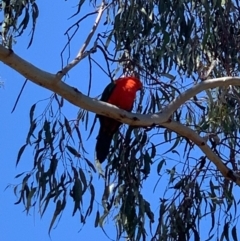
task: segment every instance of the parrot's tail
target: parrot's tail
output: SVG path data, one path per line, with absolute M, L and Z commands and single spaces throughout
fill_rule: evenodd
M 114 133 L 109 133 L 105 131 L 101 130 L 103 129 L 101 127 L 98 135 L 95 151 L 95 158 L 101 163 L 103 163 L 107 156 L 109 152 L 109 150 L 111 143 L 112 138 Z

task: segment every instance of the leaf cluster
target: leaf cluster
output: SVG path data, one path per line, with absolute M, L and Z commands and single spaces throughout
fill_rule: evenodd
M 2 0 L 0 3 L 0 9 L 3 13 L 3 18 L 0 22 L 1 28 L 1 36 L 2 44 L 7 47 L 11 49 L 16 40 L 16 36 L 17 37 L 21 36 L 28 26 L 31 20 L 32 23 L 32 27 L 30 36 L 30 40 L 28 46 L 29 48 L 31 45 L 33 40 L 36 24 L 39 14 L 39 10 L 35 0 L 19 0 L 21 1 L 13 0 L 15 1 L 7 0 Z

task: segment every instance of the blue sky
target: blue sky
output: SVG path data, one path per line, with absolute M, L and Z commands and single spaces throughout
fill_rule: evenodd
M 15 101 L 25 79 L 20 75 L 1 63 L 0 66 L 0 81 L 4 81 L 4 88 L 0 90 L 0 107 L 1 113 L 0 126 L 1 140 L 0 138 L 1 164 L 0 174 L 1 178 L 0 187 L 0 197 L 1 202 L 0 211 L 1 240 L 8 241 L 18 240 L 31 241 L 35 241 L 50 240 L 48 234 L 48 230 L 54 207 L 48 209 L 41 220 L 37 209 L 31 211 L 27 217 L 22 205 L 13 205 L 17 201 L 11 188 L 4 191 L 5 187 L 10 183 L 16 183 L 14 176 L 23 171 L 29 170 L 32 166 L 32 149 L 28 147 L 17 168 L 15 166 L 17 154 L 19 149 L 24 143 L 29 127 L 29 112 L 31 105 L 41 99 L 49 98 L 51 92 L 28 81 L 15 111 L 11 114 Z M 67 18 L 77 11 L 70 1 L 60 2 L 57 4 L 51 1 L 44 5 L 41 1 L 39 6 L 40 10 L 40 14 L 33 44 L 28 50 L 27 47 L 29 39 L 28 37 L 29 29 L 25 32 L 24 36 L 17 39 L 17 43 L 14 47 L 14 51 L 23 58 L 44 70 L 55 73 L 61 69 L 61 60 L 60 53 L 67 40 L 63 33 L 77 18 L 68 21 Z M 72 216 L 72 210 L 71 201 L 73 200 L 68 199 L 68 205 L 56 229 L 52 229 L 51 236 L 52 240 L 75 240 L 80 239 L 97 240 L 107 239 L 100 228 L 94 228 L 95 209 L 91 217 L 83 228 L 80 233 L 78 232 L 81 228 L 78 215 Z M 69 76 L 66 80 L 68 84 L 76 87 L 85 94 L 87 93 L 87 83 L 89 74 L 87 62 L 83 61 L 69 72 Z M 71 47 L 72 59 L 78 51 L 85 39 L 96 16 L 92 16 L 81 25 L 78 33 L 75 38 Z M 94 97 L 100 94 L 104 88 L 110 81 L 102 71 L 97 66 L 93 66 L 93 85 L 90 96 Z M 65 109 L 64 114 L 70 119 L 75 119 L 78 111 L 78 108 L 65 102 Z M 95 143 L 95 138 L 97 134 L 95 128 L 95 131 L 85 145 L 86 148 L 89 153 L 89 160 L 93 159 L 93 150 Z M 158 187 L 156 195 L 149 196 L 149 201 L 153 201 L 153 211 L 158 211 L 159 204 L 158 199 L 161 193 L 164 189 Z M 158 177 L 153 174 L 145 185 L 151 193 Z M 112 239 L 115 239 L 115 233 L 110 218 L 107 227 L 108 233 Z M 103 189 L 103 182 L 98 180 L 97 175 L 94 178 L 99 191 L 96 193 L 101 194 Z M 81 16 L 90 11 L 87 4 L 82 11 Z M 88 132 L 83 131 L 83 140 L 87 140 Z M 99 194 L 96 198 L 100 201 L 101 197 Z M 161 187 L 166 181 L 162 180 Z M 200 155 L 199 151 L 195 152 Z
M 4 81 L 4 88 L 0 90 L 0 103 L 1 115 L 0 126 L 1 136 L 0 143 L 2 167 L 0 171 L 1 180 L 0 185 L 1 201 L 0 214 L 1 240 L 7 241 L 20 240 L 28 241 L 33 240 L 37 241 L 50 240 L 48 233 L 48 229 L 54 209 L 54 206 L 47 211 L 41 220 L 37 209 L 33 210 L 26 216 L 23 205 L 13 205 L 17 201 L 11 188 L 4 191 L 5 187 L 10 183 L 16 183 L 15 176 L 23 171 L 31 170 L 32 164 L 32 152 L 31 148 L 27 149 L 17 168 L 15 167 L 18 150 L 25 141 L 29 126 L 29 112 L 31 105 L 41 99 L 49 98 L 51 92 L 45 89 L 41 88 L 28 81 L 15 112 L 10 114 L 18 94 L 24 82 L 24 78 L 17 73 L 1 63 L 0 66 L 0 81 Z M 17 43 L 14 47 L 14 51 L 23 58 L 44 70 L 55 73 L 61 69 L 61 62 L 60 53 L 67 40 L 64 34 L 65 31 L 76 18 L 71 21 L 67 21 L 67 18 L 73 14 L 76 10 L 72 3 L 61 1 L 57 4 L 52 1 L 48 1 L 48 4 L 39 3 L 40 13 L 33 45 L 27 50 L 29 29 L 25 32 L 24 36 L 17 39 Z M 73 206 L 68 205 L 57 228 L 52 231 L 51 236 L 52 240 L 66 240 L 89 239 L 89 232 L 91 232 L 92 241 L 98 237 L 105 237 L 100 229 L 95 229 L 93 221 L 96 216 L 91 217 L 91 222 L 79 233 L 81 226 L 79 220 L 79 215 L 72 216 L 72 210 Z M 88 79 L 87 65 L 83 62 L 69 73 L 70 77 L 66 80 L 70 85 L 74 85 L 84 93 L 87 93 L 87 87 L 86 83 Z M 93 16 L 90 21 L 85 21 L 78 34 L 72 47 L 72 58 L 76 55 L 88 33 L 96 16 Z M 94 82 L 92 93 L 93 96 L 99 95 L 104 87 L 110 81 L 99 71 L 95 71 L 93 76 Z M 66 107 L 64 112 L 68 119 L 75 119 L 79 109 L 65 102 Z M 92 137 L 87 143 L 86 148 L 90 153 L 94 146 L 96 134 L 95 132 Z M 88 9 L 83 9 L 82 15 L 90 10 Z M 68 199 L 69 205 L 73 200 Z M 83 137 L 86 139 L 87 134 Z

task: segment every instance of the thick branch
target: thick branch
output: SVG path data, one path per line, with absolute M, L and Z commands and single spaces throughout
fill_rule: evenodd
M 41 70 L 18 56 L 9 50 L 0 45 L 0 61 L 1 61 L 12 68 L 31 81 L 58 94 L 71 103 L 79 107 L 95 113 L 110 117 L 124 123 L 135 126 L 143 126 L 160 125 L 170 129 L 179 134 L 188 138 L 196 144 L 217 167 L 224 177 L 229 178 L 239 184 L 240 184 L 240 180 L 223 164 L 218 156 L 209 148 L 204 139 L 199 136 L 191 129 L 177 122 L 169 121 L 169 118 L 174 111 L 193 96 L 204 90 L 220 86 L 236 85 L 240 86 L 240 78 L 233 77 L 229 77 L 207 80 L 198 84 L 184 93 L 180 95 L 161 113 L 146 115 L 129 113 L 114 106 L 88 97 L 83 94 L 76 89 L 68 85 L 61 81 L 59 81 L 57 76 Z
M 213 162 L 224 177 L 228 179 L 233 180 L 239 185 L 240 185 L 240 178 L 237 178 L 233 176 L 233 172 L 226 166 L 222 163 L 221 159 L 215 154 L 207 144 L 206 141 L 195 132 L 191 129 L 185 126 L 180 123 L 173 121 L 172 122 L 164 123 L 161 125 L 177 133 L 181 136 L 183 136 L 187 138 L 196 144 L 202 151 L 207 157 L 209 160 Z
M 164 113 L 169 117 L 183 104 L 190 99 L 199 93 L 205 90 L 207 90 L 211 88 L 221 87 L 223 86 L 227 86 L 231 85 L 240 86 L 240 78 L 238 77 L 221 77 L 223 78 L 219 78 L 206 80 L 198 84 L 197 84 L 175 98 L 167 107 L 162 110 L 162 113 Z
M 61 81 L 59 81 L 56 75 L 43 71 L 21 58 L 16 54 L 0 45 L 0 61 L 1 61 L 34 83 L 38 85 L 54 92 L 58 94 L 71 103 L 83 109 L 119 120 L 120 122 L 135 126 L 150 126 L 155 124 L 159 125 L 168 120 L 163 114 L 156 115 L 152 114 L 148 115 L 134 114 L 120 109 L 115 106 L 100 101 L 96 99 L 91 98 L 85 95 L 80 92 L 75 88 L 68 85 Z
M 114 106 L 86 96 L 80 92 L 75 88 L 68 85 L 61 81 L 58 81 L 58 77 L 55 75 L 42 70 L 21 58 L 10 50 L 0 45 L 0 61 L 1 61 L 34 83 L 52 91 L 58 94 L 71 103 L 83 109 L 115 119 L 123 123 L 135 126 L 144 126 L 161 125 L 169 120 L 169 118 L 175 110 L 176 110 L 184 103 L 192 97 L 202 91 L 210 88 L 214 88 L 220 86 L 226 86 L 233 85 L 240 86 L 240 78 L 234 77 L 227 77 L 209 80 L 207 80 L 196 85 L 179 96 L 164 109 L 163 109 L 162 113 L 150 114 L 146 115 L 129 113 Z

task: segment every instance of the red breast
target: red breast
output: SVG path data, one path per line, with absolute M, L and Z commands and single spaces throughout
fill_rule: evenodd
M 131 110 L 136 96 L 136 92 L 141 89 L 142 89 L 142 84 L 140 80 L 138 78 L 134 77 L 122 77 L 124 78 L 120 78 L 115 81 L 116 85 L 115 90 L 114 88 L 113 92 L 108 100 L 108 103 L 115 105 L 122 109 L 129 111 Z

